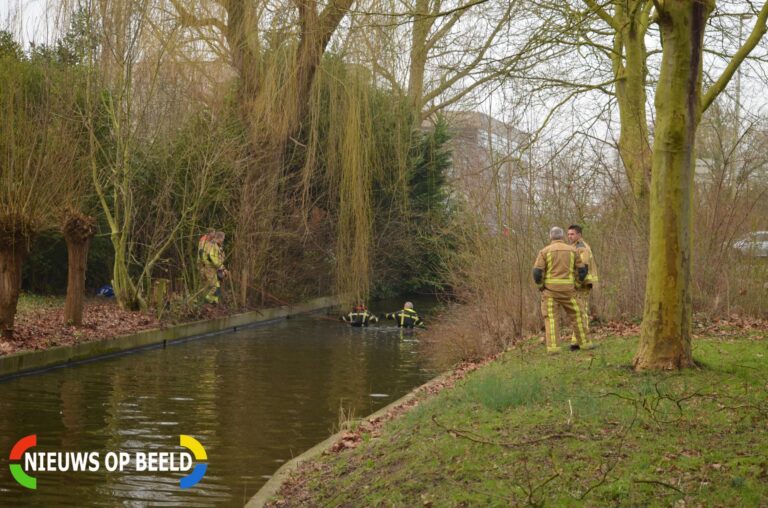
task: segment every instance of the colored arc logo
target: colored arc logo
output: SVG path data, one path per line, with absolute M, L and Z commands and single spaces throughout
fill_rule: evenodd
M 180 479 L 180 487 L 184 489 L 192 487 L 201 481 L 205 474 L 207 469 L 207 454 L 201 443 L 191 436 L 187 435 L 180 435 L 180 445 L 191 451 L 197 461 L 206 461 L 206 462 L 197 464 L 190 474 Z M 37 435 L 33 434 L 24 437 L 15 444 L 12 449 L 9 457 L 10 461 L 21 461 L 24 454 L 29 449 L 37 446 Z M 37 479 L 27 474 L 20 463 L 9 463 L 11 473 L 16 482 L 27 489 L 37 489 Z
M 201 443 L 191 436 L 187 435 L 180 435 L 180 445 L 190 450 L 193 454 L 196 460 L 201 461 L 207 461 L 207 455 L 205 450 Z M 203 463 L 196 465 L 190 474 L 180 479 L 180 487 L 183 489 L 189 488 L 197 484 L 202 479 L 206 472 L 207 468 L 207 463 Z
M 37 439 L 36 434 L 32 434 L 20 439 L 13 447 L 10 453 L 10 461 L 20 461 L 26 450 L 33 447 L 37 446 Z M 21 486 L 30 489 L 36 489 L 37 485 L 36 478 L 28 475 L 26 473 L 22 468 L 21 464 L 10 464 L 10 470 L 13 477 Z

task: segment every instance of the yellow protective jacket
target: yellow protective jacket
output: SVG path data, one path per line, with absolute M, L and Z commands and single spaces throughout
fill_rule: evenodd
M 396 312 L 386 314 L 385 318 L 396 320 L 398 327 L 405 328 L 413 328 L 418 326 L 422 327 L 424 326 L 423 322 L 419 317 L 415 310 L 411 309 L 403 309 Z
M 378 322 L 378 318 L 366 310 L 361 311 L 355 311 L 349 312 L 346 316 L 342 316 L 341 319 L 346 322 L 356 327 L 363 326 L 368 326 L 372 322 Z
M 560 240 L 554 240 L 539 252 L 534 265 L 533 274 L 534 281 L 539 289 L 544 289 L 556 292 L 571 292 L 587 277 L 587 268 L 576 248 Z
M 588 272 L 583 284 L 584 287 L 590 288 L 599 281 L 599 279 L 595 261 L 591 248 L 582 238 L 574 244 L 574 245 L 579 253 L 583 262 L 588 268 Z
M 203 247 L 203 252 L 202 261 L 204 265 L 213 267 L 217 269 L 223 268 L 224 260 L 224 254 L 222 249 L 216 242 L 208 240 Z

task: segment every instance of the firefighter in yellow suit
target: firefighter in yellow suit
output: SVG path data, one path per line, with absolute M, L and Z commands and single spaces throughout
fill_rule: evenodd
M 226 277 L 227 273 L 224 264 L 223 242 L 225 238 L 225 233 L 218 231 L 217 232 L 209 233 L 205 239 L 200 241 L 201 247 L 198 251 L 201 273 L 202 277 L 205 282 L 207 288 L 205 298 L 205 302 L 214 304 L 218 303 L 220 294 L 220 281 Z
M 558 342 L 558 332 L 556 310 L 557 305 L 562 307 L 568 315 L 577 338 L 577 343 L 570 346 L 571 350 L 588 349 L 592 346 L 587 339 L 586 332 L 582 319 L 582 313 L 576 298 L 575 286 L 587 277 L 587 269 L 575 247 L 568 244 L 564 241 L 564 233 L 561 227 L 553 227 L 550 231 L 550 244 L 539 252 L 533 270 L 534 281 L 542 292 L 541 309 L 545 322 L 547 353 L 560 353 Z
M 582 227 L 574 224 L 568 227 L 567 235 L 569 243 L 574 246 L 579 253 L 584 264 L 587 265 L 588 272 L 584 281 L 580 286 L 576 288 L 576 298 L 582 312 L 582 320 L 586 333 L 589 333 L 590 310 L 589 305 L 590 295 L 591 291 L 599 280 L 597 269 L 593 254 L 591 248 L 582 237 Z M 577 340 L 574 332 L 571 340 L 571 344 L 577 344 Z
M 408 301 L 404 305 L 403 309 L 399 311 L 385 314 L 384 317 L 387 319 L 391 319 L 396 321 L 399 328 L 410 328 L 418 327 L 425 328 L 424 324 L 413 307 L 413 303 Z

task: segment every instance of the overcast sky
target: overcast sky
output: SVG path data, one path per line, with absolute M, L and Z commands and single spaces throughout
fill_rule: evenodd
M 42 43 L 54 41 L 53 29 L 61 0 L 0 0 L 0 29 L 10 30 L 26 48 L 32 42 Z M 489 113 L 495 117 L 509 122 L 527 131 L 533 131 L 548 110 L 557 100 L 553 98 L 547 103 L 532 107 L 525 113 L 512 114 L 502 88 L 494 90 L 488 97 L 479 97 L 475 104 L 465 104 L 464 107 L 475 109 Z M 768 70 L 765 63 L 749 62 L 742 67 L 741 108 L 745 113 L 764 114 L 766 107 L 766 98 L 764 82 L 768 80 Z M 555 138 L 567 136 L 575 124 L 579 127 L 584 121 L 577 116 L 589 109 L 602 106 L 602 100 L 597 105 L 589 103 L 596 101 L 593 96 L 583 101 L 575 101 L 557 115 L 557 119 L 551 122 L 547 130 Z M 729 94 L 734 92 L 738 79 L 734 78 L 729 86 Z M 652 118 L 652 91 L 649 95 L 649 118 Z M 604 125 L 597 134 L 601 137 L 606 137 Z M 745 38 L 751 27 L 751 22 L 745 26 L 744 34 Z M 768 44 L 768 38 L 762 42 L 764 47 Z M 565 133 L 557 134 L 561 129 Z
M 50 28 L 47 26 L 45 13 L 49 2 L 46 0 L 0 0 L 0 28 L 10 31 L 15 34 L 20 41 L 26 46 L 31 42 L 44 42 L 50 33 Z

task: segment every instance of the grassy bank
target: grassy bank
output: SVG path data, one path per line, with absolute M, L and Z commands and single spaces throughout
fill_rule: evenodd
M 622 505 L 627 506 L 766 506 L 768 502 L 768 346 L 765 330 L 742 331 L 695 340 L 693 353 L 701 368 L 677 373 L 634 374 L 628 368 L 638 338 L 608 338 L 594 351 L 545 356 L 542 346 L 529 344 L 474 372 L 456 386 L 426 400 L 373 435 L 365 433 L 358 448 L 326 456 L 301 468 L 275 499 L 276 505 L 495 506 L 523 505 L 542 506 Z

